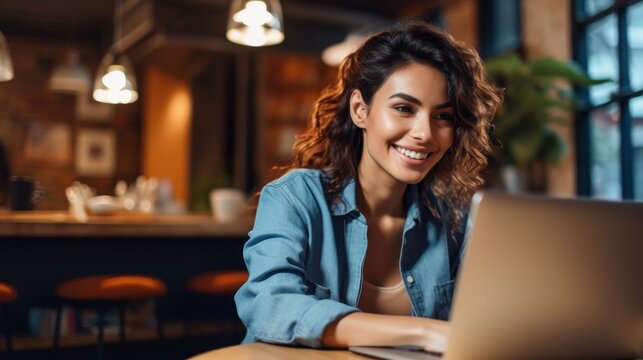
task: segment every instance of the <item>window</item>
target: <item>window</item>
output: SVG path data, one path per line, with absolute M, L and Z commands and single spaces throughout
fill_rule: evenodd
M 480 53 L 483 58 L 487 58 L 519 51 L 521 44 L 521 0 L 479 0 L 480 14 L 479 24 L 480 30 Z
M 592 78 L 610 78 L 612 82 L 601 84 L 582 91 L 585 107 L 578 113 L 576 124 L 577 160 L 577 183 L 579 195 L 610 199 L 632 199 L 643 200 L 643 0 L 574 0 L 574 21 L 575 57 Z

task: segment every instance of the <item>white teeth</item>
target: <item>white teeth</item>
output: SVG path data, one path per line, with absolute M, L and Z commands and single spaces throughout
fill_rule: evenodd
M 399 146 L 394 146 L 395 149 L 402 154 L 408 157 L 419 160 L 426 158 L 428 155 L 428 153 L 422 152 L 418 152 L 403 148 Z

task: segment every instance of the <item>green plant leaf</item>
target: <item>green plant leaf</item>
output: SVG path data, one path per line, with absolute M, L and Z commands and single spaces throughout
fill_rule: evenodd
M 522 61 L 517 54 L 513 54 L 509 55 L 495 58 L 485 61 L 485 66 L 487 73 L 491 74 L 495 74 L 512 73 L 519 72 L 524 66 Z
M 517 164 L 525 164 L 535 159 L 540 149 L 543 140 L 544 134 L 542 129 L 543 125 L 537 124 L 531 124 L 533 125 L 521 128 L 522 131 L 513 135 L 508 141 L 507 146 L 511 157 Z
M 558 164 L 567 151 L 567 147 L 563 139 L 556 133 L 552 131 L 548 131 L 545 136 L 543 140 L 542 147 L 542 154 L 545 160 L 550 163 L 554 164 Z
M 548 58 L 539 58 L 526 61 L 526 65 L 532 75 L 541 76 L 561 78 L 566 79 L 576 84 L 586 86 L 599 84 L 611 81 L 610 79 L 590 79 L 575 63 L 562 61 L 547 57 Z
M 539 160 L 558 162 L 566 151 L 564 140 L 549 128 L 552 123 L 568 125 L 569 121 L 560 110 L 567 112 L 579 106 L 574 90 L 569 85 L 557 80 L 566 80 L 578 86 L 587 86 L 611 81 L 607 79 L 591 79 L 574 63 L 546 57 L 524 61 L 516 54 L 510 55 L 487 60 L 485 64 L 489 78 L 497 84 L 505 89 L 504 101 L 494 119 L 495 137 L 502 145 L 503 156 L 520 165 Z

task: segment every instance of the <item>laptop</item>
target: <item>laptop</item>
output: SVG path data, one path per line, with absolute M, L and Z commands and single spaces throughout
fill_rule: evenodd
M 583 358 L 630 358 L 643 357 L 643 203 L 554 198 L 525 195 L 520 196 L 489 192 L 479 192 L 474 197 L 471 210 L 472 227 L 467 231 L 468 242 L 465 259 L 460 270 L 451 313 L 450 340 L 442 359 L 502 359 Z M 440 357 L 424 352 L 398 348 L 350 347 L 351 351 L 383 359 L 432 359 Z

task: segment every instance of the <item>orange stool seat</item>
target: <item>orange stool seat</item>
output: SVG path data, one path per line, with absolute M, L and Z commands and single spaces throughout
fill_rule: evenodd
M 109 301 L 145 299 L 165 295 L 167 291 L 165 284 L 160 280 L 149 276 L 131 275 L 102 275 L 77 278 L 64 282 L 57 288 L 56 295 L 61 298 L 69 300 L 97 301 L 104 300 Z
M 17 292 L 14 287 L 8 284 L 9 283 L 0 282 L 0 303 L 6 303 L 14 301 L 17 297 Z
M 217 299 L 216 312 L 216 321 L 230 323 L 230 321 L 238 322 L 232 296 L 247 280 L 249 276 L 246 271 L 217 271 L 200 274 L 193 277 L 189 280 L 186 287 L 189 292 L 190 305 L 186 306 L 185 321 L 185 332 L 188 336 L 193 332 L 191 330 L 197 319 L 196 313 L 200 298 L 205 297 L 209 298 L 200 300 L 207 300 L 207 309 L 212 309 L 212 303 L 210 298 L 213 297 Z M 204 314 L 198 315 L 198 319 L 203 320 Z M 235 319 L 229 318 L 234 315 Z
M 15 288 L 9 284 L 4 282 L 0 282 L 0 304 L 2 308 L 2 319 L 5 335 L 5 348 L 7 352 L 12 352 L 13 349 L 12 338 L 9 315 L 9 303 L 14 301 L 17 297 L 17 292 Z
M 104 317 L 108 307 L 118 307 L 119 313 L 119 335 L 121 343 L 125 341 L 125 304 L 132 301 L 157 298 L 167 294 L 167 288 L 163 281 L 153 277 L 140 275 L 99 275 L 75 278 L 64 282 L 56 289 L 56 296 L 63 302 L 75 302 L 89 304 L 96 307 L 98 314 L 98 359 L 102 359 L 102 352 L 104 341 Z M 55 329 L 53 341 L 54 349 L 59 347 L 62 302 L 57 308 Z M 159 339 L 163 339 L 163 328 L 157 308 L 157 330 Z
M 197 293 L 217 295 L 218 294 L 229 294 L 234 292 L 240 288 L 248 279 L 248 273 L 244 271 L 220 271 L 201 274 L 194 277 L 189 280 L 187 287 L 189 290 Z

